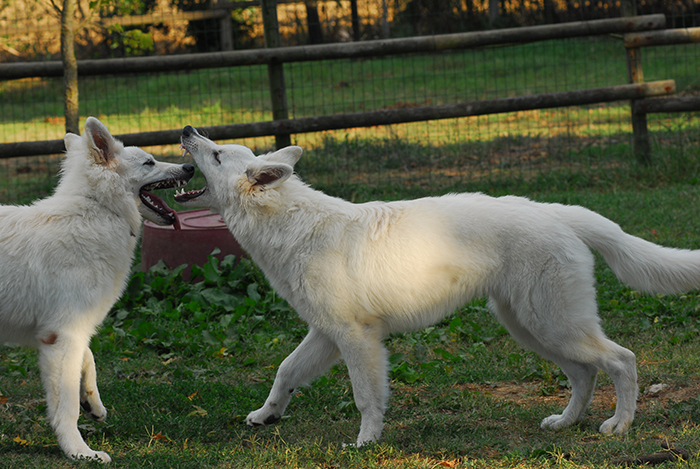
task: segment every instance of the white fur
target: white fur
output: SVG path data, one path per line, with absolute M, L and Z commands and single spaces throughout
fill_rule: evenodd
M 68 133 L 64 139 L 67 150 L 63 163 L 61 180 L 52 196 L 27 206 L 0 206 L 0 343 L 11 342 L 38 348 L 42 380 L 45 388 L 48 416 L 62 450 L 71 458 L 92 458 L 105 462 L 111 461 L 107 453 L 90 450 L 76 428 L 81 403 L 92 419 L 100 421 L 107 417 L 97 389 L 94 359 L 89 347 L 91 337 L 125 287 L 141 227 L 141 209 L 146 214 L 151 210 L 140 208 L 139 191 L 143 186 L 162 181 L 179 185 L 190 179 L 193 167 L 156 162 L 151 155 L 136 147 L 125 147 L 111 136 L 102 123 L 91 117 L 86 120 L 83 137 Z M 153 213 L 154 222 L 162 220 Z
M 601 433 L 626 433 L 634 417 L 637 393 L 635 354 L 606 338 L 599 324 L 594 283 L 594 259 L 589 247 L 600 252 L 621 280 L 643 291 L 669 293 L 700 287 L 700 252 L 664 248 L 624 233 L 615 223 L 582 207 L 537 203 L 516 196 L 495 198 L 474 192 L 408 201 L 355 204 L 315 191 L 291 174 L 302 149 L 293 146 L 256 158 L 249 149 L 235 145 L 217 145 L 187 126 L 181 140 L 208 182 L 202 195 L 192 192 L 175 196 L 180 202 L 219 210 L 236 239 L 262 269 L 277 292 L 291 304 L 310 329 L 306 339 L 282 363 L 265 405 L 247 416 L 248 425 L 264 425 L 279 421 L 296 387 L 324 372 L 337 358 L 344 358 L 351 378 L 356 404 L 362 416 L 358 445 L 379 439 L 388 394 L 387 353 L 381 341 L 390 333 L 420 329 L 440 320 L 473 298 L 489 296 L 492 311 L 519 343 L 561 366 L 571 382 L 573 396 L 562 414 L 544 418 L 542 428 L 560 428 L 581 419 L 591 400 L 599 368 L 612 377 L 618 397 L 615 415 L 600 426 Z

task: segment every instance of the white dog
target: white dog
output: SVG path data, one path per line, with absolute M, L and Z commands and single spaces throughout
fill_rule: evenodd
M 258 427 L 279 421 L 295 389 L 328 369 L 340 357 L 346 361 L 361 422 L 357 446 L 380 438 L 388 392 L 387 353 L 381 341 L 390 333 L 420 329 L 437 322 L 474 297 L 489 296 L 492 311 L 518 342 L 559 365 L 571 381 L 571 400 L 561 415 L 551 415 L 542 421 L 543 428 L 559 428 L 579 421 L 591 400 L 599 368 L 613 379 L 618 397 L 615 415 L 601 425 L 600 432 L 621 434 L 628 430 L 635 414 L 637 392 L 635 354 L 606 338 L 599 323 L 594 285 L 594 259 L 589 247 L 601 253 L 620 280 L 642 291 L 664 293 L 680 292 L 700 286 L 700 252 L 665 248 L 627 234 L 608 219 L 581 207 L 538 203 L 518 197 L 493 198 L 476 192 L 408 201 L 353 204 L 311 189 L 292 174 L 302 149 L 290 147 L 259 157 L 240 145 L 217 145 L 187 125 L 180 137 L 184 150 L 192 154 L 208 185 L 202 190 L 176 194 L 176 200 L 182 204 L 209 207 L 220 212 L 237 240 L 264 272 L 272 285 L 310 326 L 307 337 L 281 364 L 265 406 L 247 415 L 247 424 Z
M 62 166 L 62 176 L 53 196 L 26 206 L 0 206 L 0 343 L 8 341 L 38 348 L 42 380 L 45 388 L 48 416 L 63 453 L 72 458 L 92 458 L 107 462 L 111 459 L 106 453 L 91 450 L 80 435 L 77 425 L 81 404 L 92 419 L 100 421 L 107 416 L 96 385 L 95 364 L 89 346 L 91 337 L 123 290 L 128 279 L 141 226 L 141 214 L 158 224 L 173 224 L 176 219 L 173 212 L 158 198 L 146 191 L 159 188 L 175 187 L 185 184 L 193 175 L 195 167 L 157 162 L 151 155 L 136 147 L 125 147 L 111 136 L 106 127 L 97 119 L 88 117 L 82 137 L 68 133 L 64 140 L 67 151 Z

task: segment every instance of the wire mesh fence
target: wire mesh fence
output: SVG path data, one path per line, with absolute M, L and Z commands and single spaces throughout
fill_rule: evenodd
M 292 135 L 292 142 L 306 149 L 298 171 L 307 181 L 330 192 L 359 200 L 398 196 L 407 184 L 433 194 L 545 177 L 574 180 L 576 175 L 633 165 L 629 102 L 558 108 Z M 624 84 L 628 82 L 625 52 L 621 37 L 608 35 L 436 53 L 292 63 L 284 65 L 290 118 L 445 104 Z M 201 127 L 272 120 L 272 112 L 265 65 L 198 70 L 81 77 L 80 82 L 80 115 L 100 117 L 114 135 L 182 128 L 185 124 Z M 576 8 L 569 2 L 501 2 L 497 19 L 488 17 L 488 2 L 417 1 L 358 2 L 359 34 L 352 19 L 351 2 L 315 2 L 318 25 L 313 27 L 308 3 L 278 5 L 284 46 L 351 39 L 358 33 L 361 40 L 478 29 L 503 26 L 515 26 L 620 16 L 620 2 L 583 2 Z M 174 15 L 172 21 L 124 28 L 87 26 L 79 38 L 81 59 L 218 50 L 222 44 L 219 19 L 181 20 Z M 60 139 L 64 134 L 62 78 L 27 78 L 0 82 L 0 143 Z M 22 21 L 20 6 L 34 3 L 28 0 L 10 3 L 0 10 L 0 47 L 5 61 L 57 59 L 55 22 Z M 25 202 L 47 193 L 55 182 L 60 155 L 0 159 L 0 202 Z M 645 48 L 642 56 L 645 81 L 674 79 L 679 93 L 692 95 L 700 92 L 700 48 L 697 44 Z M 697 113 L 649 114 L 649 123 L 655 157 L 680 152 L 699 156 L 700 133 Z M 233 23 L 233 48 L 263 46 L 258 7 L 226 9 Z M 666 13 L 668 27 L 689 27 L 700 23 L 700 2 L 648 2 L 638 6 L 638 13 Z M 205 4 L 180 2 L 150 2 L 158 8 L 173 15 Z M 274 147 L 274 137 L 259 137 L 236 140 L 262 153 Z M 161 159 L 181 158 L 177 144 L 145 148 Z M 148 11 L 101 12 L 105 18 L 148 13 Z M 19 34 L 18 29 L 24 23 L 36 29 Z M 448 8 L 431 16 L 443 2 Z M 312 38 L 316 26 L 321 35 Z

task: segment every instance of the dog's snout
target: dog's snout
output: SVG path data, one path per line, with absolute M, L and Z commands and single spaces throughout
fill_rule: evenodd
M 195 129 L 190 125 L 186 125 L 188 126 L 185 126 L 182 132 L 182 136 L 185 137 L 189 137 L 197 133 Z
M 182 169 L 186 172 L 191 175 L 194 174 L 195 170 L 195 169 L 194 165 L 190 164 L 183 164 L 182 167 Z

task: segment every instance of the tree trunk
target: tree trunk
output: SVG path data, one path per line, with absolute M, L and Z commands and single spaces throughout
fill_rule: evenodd
M 307 18 L 307 24 L 309 35 L 309 44 L 319 44 L 323 43 L 323 36 L 317 2 L 313 0 L 307 0 L 305 3 Z
M 75 55 L 74 45 L 75 41 L 75 18 L 76 0 L 64 0 L 61 18 L 61 51 L 64 74 L 64 105 L 65 127 L 66 131 L 80 135 L 79 122 L 78 77 L 77 61 Z
M 488 11 L 489 23 L 491 27 L 495 27 L 499 23 L 500 19 L 500 15 L 499 0 L 489 0 L 488 7 Z
M 360 20 L 358 11 L 357 0 L 350 0 L 351 10 L 352 27 L 353 35 L 353 41 L 360 41 L 361 37 L 360 28 Z
M 555 6 L 553 0 L 544 0 L 544 4 L 543 8 L 544 10 L 545 24 L 554 24 L 555 20 Z

